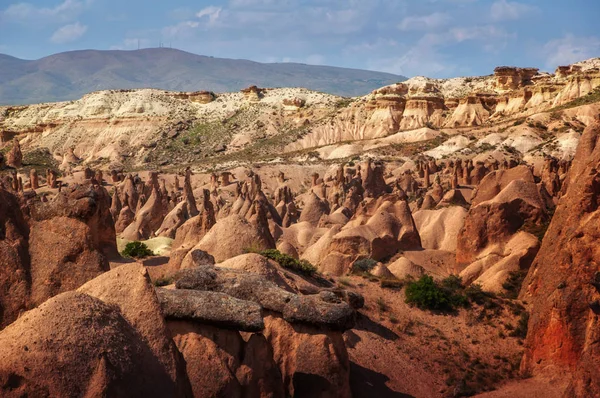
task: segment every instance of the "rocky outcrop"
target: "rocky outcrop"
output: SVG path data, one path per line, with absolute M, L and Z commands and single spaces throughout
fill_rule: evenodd
M 118 308 L 83 293 L 67 292 L 55 297 L 33 310 L 28 312 L 0 333 L 0 395 L 7 397 L 38 396 L 172 396 L 176 394 L 175 385 L 161 364 L 133 326 L 123 317 Z
M 522 68 L 503 66 L 494 69 L 495 87 L 500 90 L 514 90 L 530 84 L 532 79 L 537 73 L 539 69 L 533 68 Z
M 242 334 L 236 330 L 228 330 L 205 324 L 172 319 L 167 322 L 174 340 L 186 361 L 187 367 L 187 373 L 192 386 L 194 397 L 279 397 L 285 396 L 283 382 L 280 370 L 273 358 L 273 348 L 261 334 Z
M 17 169 L 22 167 L 23 155 L 21 149 L 19 140 L 16 137 L 13 141 L 13 145 L 11 149 L 8 153 L 6 159 L 6 164 L 9 166 Z
M 172 245 L 172 249 L 169 262 L 170 267 L 174 269 L 179 269 L 185 257 L 200 241 L 216 223 L 214 207 L 210 199 L 211 196 L 209 190 L 203 190 L 202 203 L 199 214 L 191 218 L 178 228 Z
M 378 261 L 390 258 L 400 250 L 408 250 L 421 248 L 421 240 L 407 203 L 393 195 L 384 196 L 370 204 L 375 211 L 364 209 L 356 214 L 354 219 L 349 222 L 337 233 L 322 245 L 322 253 L 317 264 L 321 271 L 335 275 L 342 275 L 348 272 L 352 263 L 361 258 L 371 258 Z
M 308 195 L 298 221 L 301 222 L 309 222 L 311 225 L 316 226 L 319 224 L 319 220 L 325 215 L 328 215 L 330 210 L 328 203 L 323 199 L 319 198 L 312 190 Z
M 600 236 L 600 175 L 598 171 L 600 162 L 600 123 L 595 123 L 584 130 L 568 179 L 565 195 L 560 199 L 555 214 L 543 240 L 541 248 L 532 265 L 523 286 L 520 297 L 531 303 L 531 312 L 522 369 L 537 375 L 547 375 L 570 382 L 564 396 L 592 397 L 600 395 L 600 382 L 597 365 L 600 361 L 600 347 L 597 343 L 600 338 L 599 310 L 600 296 L 600 255 L 598 243 Z
M 160 227 L 167 213 L 167 209 L 165 199 L 160 189 L 158 182 L 158 173 L 152 172 L 146 187 L 150 191 L 148 199 L 139 210 L 135 211 L 135 216 L 133 222 L 122 232 L 121 236 L 125 239 L 133 241 L 146 240 L 154 236 L 156 232 Z
M 194 393 L 198 396 L 249 396 L 253 392 L 262 396 L 282 396 L 349 397 L 349 361 L 341 332 L 354 325 L 355 313 L 347 301 L 359 308 L 364 302 L 360 296 L 346 291 L 323 290 L 318 294 L 306 296 L 295 293 L 272 266 L 256 267 L 259 255 L 250 254 L 238 257 L 252 257 L 252 264 L 234 259 L 224 263 L 237 269 L 207 266 L 183 270 L 175 276 L 175 289 L 157 289 L 175 341 L 185 358 Z M 262 333 L 240 335 L 239 330 Z
M 110 212 L 110 196 L 104 188 L 89 182 L 62 190 L 52 202 L 41 204 L 32 210 L 31 232 L 29 241 L 31 261 L 32 303 L 36 305 L 59 293 L 78 288 L 82 284 L 104 272 L 109 270 L 108 258 L 117 256 L 115 229 Z
M 154 288 L 146 270 L 142 265 L 134 263 L 123 265 L 103 274 L 81 286 L 78 291 L 101 300 L 107 304 L 118 306 L 122 315 L 136 330 L 166 371 L 176 387 L 177 395 L 182 396 L 189 395 L 190 387 L 186 374 L 186 366 L 172 339 L 163 316 L 162 310 Z
M 184 289 L 157 289 L 157 294 L 165 317 L 173 319 L 187 319 L 224 328 L 231 328 L 242 331 L 253 332 L 261 331 L 264 327 L 260 306 L 253 302 L 237 299 L 227 294 L 215 292 Z
M 474 194 L 471 207 L 465 219 L 464 224 L 458 235 L 456 254 L 456 272 L 464 276 L 467 283 L 474 281 L 486 274 L 478 283 L 488 281 L 487 287 L 491 290 L 499 292 L 504 278 L 511 272 L 528 268 L 539 247 L 537 238 L 526 232 L 540 230 L 548 219 L 546 208 L 530 171 L 526 167 L 512 171 L 498 171 L 488 174 Z M 517 239 L 516 233 L 525 234 Z
M 5 190 L 0 186 L 0 329 L 7 325 L 16 319 L 21 311 L 25 309 L 29 301 L 30 285 L 30 271 L 29 246 L 28 242 L 30 230 L 28 225 L 24 218 L 16 197 Z

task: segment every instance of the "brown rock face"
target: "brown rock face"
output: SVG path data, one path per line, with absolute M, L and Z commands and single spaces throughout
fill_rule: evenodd
M 539 69 L 534 68 L 522 68 L 502 66 L 495 68 L 494 75 L 496 78 L 496 87 L 503 90 L 512 90 L 520 88 L 531 83 L 532 77 L 536 75 Z
M 0 329 L 15 320 L 20 312 L 25 308 L 28 301 L 29 291 L 29 258 L 28 249 L 29 227 L 24 219 L 17 200 L 15 196 L 0 187 Z
M 578 147 L 573 165 L 567 181 L 566 194 L 561 198 L 540 250 L 525 281 L 521 296 L 532 304 L 525 354 L 521 368 L 532 371 L 534 375 L 547 373 L 561 378 L 567 378 L 570 383 L 566 396 L 588 397 L 600 396 L 600 379 L 597 374 L 600 361 L 600 274 L 600 193 L 600 123 L 595 123 L 585 130 Z
M 51 202 L 32 209 L 31 235 L 29 240 L 31 260 L 32 290 L 32 302 L 38 304 L 58 293 L 74 289 L 109 269 L 107 257 L 117 255 L 115 230 L 110 211 L 110 197 L 104 187 L 87 183 L 64 190 Z
M 16 168 L 21 168 L 22 166 L 23 156 L 18 139 L 15 138 L 13 141 L 13 146 L 10 152 L 8 152 L 6 161 L 7 165 Z
M 143 266 L 137 263 L 120 266 L 110 271 L 105 273 L 81 286 L 77 291 L 84 293 L 101 300 L 107 304 L 118 306 L 124 319 L 138 331 L 142 340 L 150 349 L 169 375 L 177 389 L 178 396 L 190 395 L 190 390 L 185 371 L 185 364 L 172 339 L 163 316 L 155 291 L 147 272 Z
M 342 275 L 348 272 L 353 262 L 361 258 L 372 258 L 379 261 L 391 257 L 400 250 L 411 250 L 421 248 L 421 240 L 407 203 L 401 200 L 394 194 L 390 194 L 373 201 L 369 204 L 368 208 L 361 208 L 350 222 L 331 238 L 323 258 L 318 264 L 319 269 L 324 272 L 336 275 Z
M 167 208 L 163 198 L 158 182 L 158 174 L 153 172 L 150 177 L 150 181 L 148 181 L 145 188 L 150 192 L 148 200 L 143 205 L 140 209 L 135 212 L 135 217 L 133 221 L 122 233 L 123 238 L 134 241 L 141 240 L 145 240 L 153 237 L 155 232 L 160 228 L 163 220 L 167 213 Z
M 526 181 L 522 179 L 518 179 L 511 182 L 501 191 L 491 199 L 472 206 L 465 220 L 464 226 L 459 233 L 457 245 L 457 255 L 456 259 L 459 266 L 469 264 L 474 261 L 481 250 L 491 244 L 505 242 L 526 223 L 538 225 L 546 219 L 545 207 L 539 194 L 535 183 Z
M 28 312 L 0 333 L 0 395 L 4 397 L 17 397 L 30 396 L 34 397 L 103 396 L 119 397 L 138 396 L 173 396 L 174 384 L 157 359 L 135 329 L 125 320 L 116 307 L 108 305 L 97 299 L 78 292 L 68 292 L 51 299 L 37 308 Z
M 213 326 L 205 325 L 193 322 L 172 320 L 168 324 L 175 342 L 185 358 L 187 365 L 187 371 L 195 397 L 281 397 L 285 395 L 280 371 L 273 359 L 272 348 L 261 334 L 251 334 L 246 342 L 238 331 L 220 329 Z
M 285 390 L 288 396 L 305 397 L 351 397 L 349 383 L 349 361 L 348 356 L 341 332 L 323 331 L 311 326 L 301 325 L 292 326 L 279 317 L 269 316 L 265 319 L 265 327 L 264 335 L 273 348 L 274 359 L 282 371 Z
M 31 169 L 30 172 L 30 181 L 31 189 L 35 189 L 34 190 L 39 188 L 39 180 L 37 172 L 35 169 Z

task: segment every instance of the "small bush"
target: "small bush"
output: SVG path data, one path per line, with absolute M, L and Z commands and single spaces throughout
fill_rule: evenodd
M 155 254 L 147 246 L 145 243 L 137 241 L 127 243 L 125 247 L 121 253 L 123 257 L 138 258 L 143 258 L 148 256 L 152 256 Z
M 388 309 L 388 307 L 383 298 L 379 297 L 376 301 L 377 306 L 380 312 L 386 312 Z
M 156 279 L 153 283 L 155 286 L 160 287 L 169 285 L 173 283 L 174 281 L 175 280 L 171 277 L 163 277 Z
M 469 301 L 480 305 L 487 304 L 488 306 L 492 303 L 491 298 L 492 300 L 495 296 L 494 294 L 489 292 L 483 291 L 482 286 L 474 283 L 467 287 L 464 291 L 466 297 Z
M 407 285 L 405 293 L 406 295 L 406 303 L 417 306 L 422 309 L 439 310 L 451 310 L 453 309 L 449 293 L 445 290 L 440 288 L 435 282 L 431 276 L 423 275 L 420 279 Z
M 364 258 L 358 260 L 353 263 L 352 268 L 352 273 L 367 273 L 375 267 L 377 263 L 377 261 L 371 258 Z
M 528 329 L 529 314 L 527 312 L 523 312 L 518 320 L 516 328 L 508 334 L 512 337 L 517 337 L 523 339 L 526 337 Z
M 505 295 L 507 298 L 516 299 L 521 289 L 521 287 L 526 275 L 526 271 L 521 270 L 517 271 L 509 272 L 509 276 L 502 286 L 505 291 L 506 291 Z
M 439 283 L 436 283 L 431 276 L 425 275 L 415 282 L 408 282 L 406 290 L 406 301 L 408 304 L 415 305 L 419 308 L 424 309 L 444 311 L 453 311 L 461 307 L 468 307 L 470 304 L 469 298 L 465 296 L 461 278 L 456 275 L 452 275 L 446 278 Z
M 462 288 L 462 279 L 460 276 L 456 275 L 451 275 L 446 278 L 442 280 L 442 286 L 448 289 L 452 292 L 456 292 L 458 290 Z
M 282 267 L 305 274 L 309 275 L 313 275 L 317 270 L 317 268 L 309 262 L 305 260 L 298 260 L 293 257 L 286 254 L 282 253 L 278 250 L 274 249 L 267 249 L 258 253 L 279 263 Z

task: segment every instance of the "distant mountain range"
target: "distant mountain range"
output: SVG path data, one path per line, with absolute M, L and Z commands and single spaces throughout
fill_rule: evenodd
M 260 63 L 252 61 L 209 57 L 168 48 L 154 48 L 131 51 L 111 51 L 85 50 L 60 53 L 36 60 L 24 60 L 0 53 L 0 104 L 25 104 L 76 99 L 89 92 L 108 89 L 153 88 L 180 91 L 208 90 L 218 92 L 236 91 L 251 85 L 262 87 L 301 87 L 343 96 L 363 95 L 379 87 L 406 80 L 404 76 L 372 71 L 325 66 L 317 66 L 295 63 Z

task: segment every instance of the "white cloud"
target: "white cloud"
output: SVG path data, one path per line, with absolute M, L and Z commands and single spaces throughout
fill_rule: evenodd
M 583 37 L 577 37 L 571 34 L 568 34 L 561 38 L 552 40 L 546 43 L 543 48 L 543 55 L 546 59 L 546 67 L 553 69 L 560 65 L 566 65 L 594 57 L 600 56 L 600 38 L 595 36 Z
M 446 25 L 451 19 L 449 15 L 442 13 L 437 12 L 429 15 L 421 16 L 412 16 L 406 17 L 402 20 L 398 26 L 399 29 L 403 31 L 420 30 L 427 30 L 436 29 Z
M 76 23 L 65 25 L 55 31 L 49 40 L 55 43 L 60 44 L 74 41 L 81 37 L 85 34 L 87 30 L 87 26 L 76 22 Z
M 509 20 L 515 20 L 519 19 L 523 16 L 532 12 L 537 8 L 526 4 L 515 2 L 511 2 L 504 0 L 498 0 L 492 4 L 491 9 L 491 15 L 492 19 L 496 21 Z
M 210 6 L 203 9 L 196 14 L 196 17 L 200 19 L 206 16 L 208 16 L 209 24 L 210 25 L 214 24 L 218 19 L 222 10 L 222 8 L 213 6 Z
M 72 20 L 78 16 L 84 9 L 87 5 L 91 4 L 91 0 L 82 1 L 72 0 L 65 0 L 65 1 L 53 7 L 38 7 L 30 3 L 23 2 L 10 5 L 2 14 L 7 20 L 23 23 L 29 23 L 33 22 L 37 23 L 42 22 L 48 23 L 53 22 L 64 22 Z

